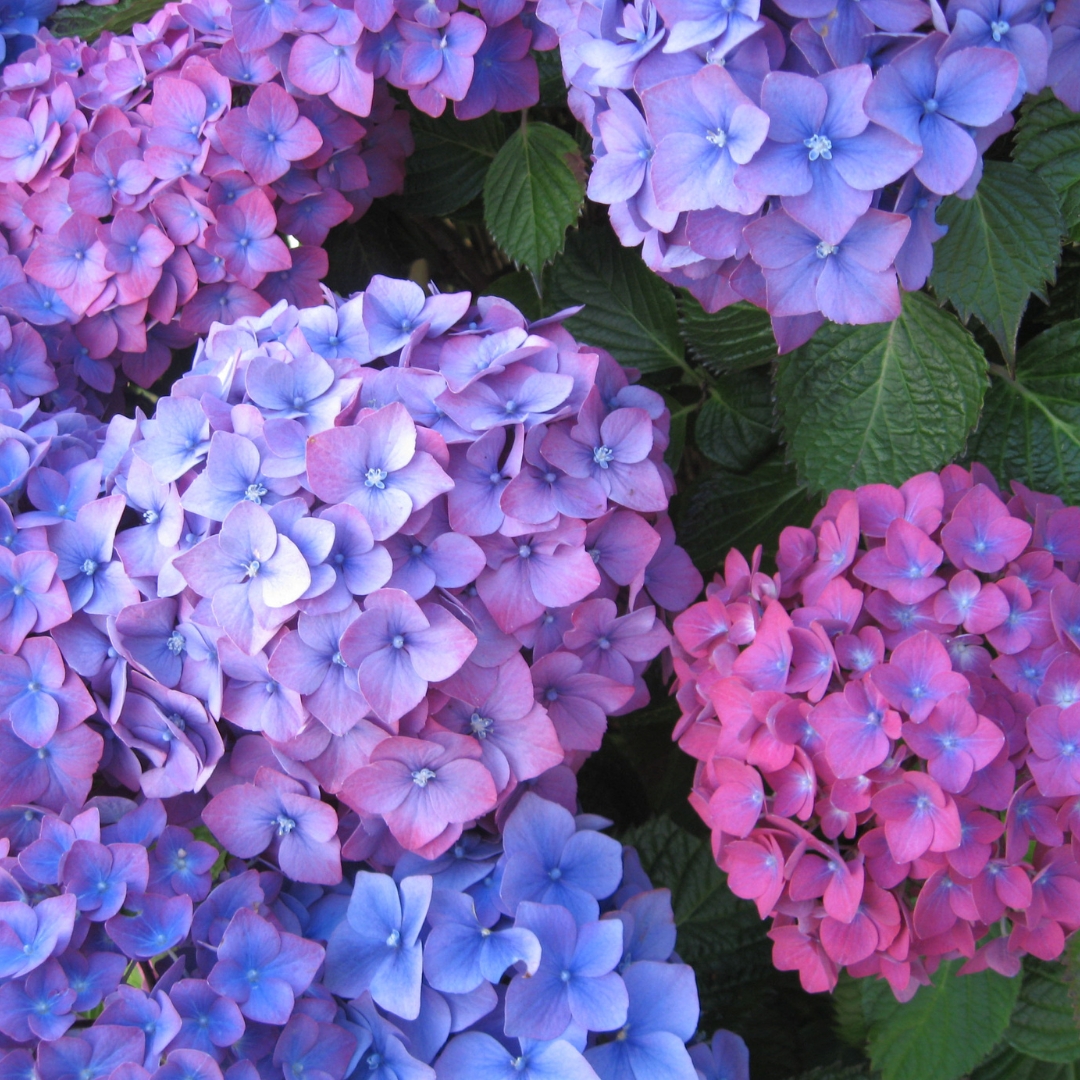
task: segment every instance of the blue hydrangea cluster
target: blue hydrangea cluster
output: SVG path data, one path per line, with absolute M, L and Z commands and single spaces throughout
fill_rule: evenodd
M 33 45 L 35 36 L 39 28 L 59 7 L 57 0 L 6 0 L 0 7 L 0 70 L 9 62 Z M 116 0 L 105 0 L 110 4 Z
M 653 889 L 634 853 L 601 832 L 607 821 L 579 816 L 531 794 L 510 816 L 503 840 L 481 833 L 467 834 L 439 860 L 405 857 L 392 866 L 371 858 L 335 888 L 295 884 L 270 860 L 225 859 L 207 840 L 192 803 L 101 795 L 61 815 L 36 807 L 9 807 L 0 819 L 0 1075 L 50 1080 L 437 1080 L 652 1080 L 660 1073 L 675 1080 L 747 1078 L 745 1045 L 721 1031 L 711 1046 L 685 1047 L 695 1034 L 699 1010 L 694 975 L 673 953 L 676 934 L 668 890 Z M 283 846 L 300 823 L 281 813 L 276 824 Z
M 1049 86 L 1068 107 L 1080 110 L 1080 5 L 1074 0 L 949 0 L 944 8 L 935 0 L 640 0 L 541 0 L 538 14 L 558 31 L 571 108 L 593 137 L 595 160 L 588 194 L 608 206 L 612 225 L 625 246 L 643 245 L 644 260 L 662 277 L 691 291 L 709 312 L 746 299 L 770 312 L 781 352 L 806 341 L 824 319 L 855 324 L 890 320 L 899 313 L 900 291 L 920 289 L 932 268 L 932 245 L 946 231 L 934 218 L 943 196 L 971 197 L 982 176 L 981 154 L 1013 124 L 1011 113 L 1022 97 Z

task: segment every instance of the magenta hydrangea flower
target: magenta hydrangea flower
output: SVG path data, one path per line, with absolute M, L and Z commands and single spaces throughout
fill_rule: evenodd
M 1071 544 L 1063 531 L 1076 516 L 1059 499 L 1030 492 L 1021 483 L 1004 493 L 984 468 L 949 466 L 939 474 L 921 474 L 898 488 L 876 484 L 834 493 L 808 529 L 785 528 L 773 577 L 758 573 L 734 551 L 702 601 L 678 617 L 673 625 L 679 744 L 698 761 L 691 802 L 712 831 L 714 853 L 736 895 L 755 901 L 762 918 L 772 918 L 773 961 L 780 970 L 797 970 L 804 988 L 817 993 L 834 987 L 840 973 L 885 979 L 901 1001 L 928 982 L 942 956 L 953 951 L 966 959 L 962 973 L 986 969 L 1015 976 L 1026 952 L 1047 960 L 1059 955 L 1077 919 L 1065 906 L 1080 880 L 1074 849 L 1080 686 L 1075 636 L 1080 628 Z M 813 925 L 791 914 L 809 900 L 821 905 Z

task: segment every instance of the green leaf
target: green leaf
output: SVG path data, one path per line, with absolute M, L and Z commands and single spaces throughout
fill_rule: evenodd
M 872 1080 L 869 1065 L 863 1063 L 848 1065 L 837 1063 L 832 1065 L 820 1066 L 800 1074 L 796 1077 L 791 1080 Z
M 1009 1016 L 1020 988 L 1020 980 L 1007 978 L 989 970 L 962 976 L 956 974 L 962 961 L 951 961 L 939 967 L 931 986 L 923 986 L 908 1003 L 882 1002 L 869 1033 L 869 1053 L 873 1067 L 881 1072 L 883 1080 L 956 1080 L 976 1066 L 998 1042 L 1009 1021 Z
M 1004 1037 L 1010 1046 L 1027 1056 L 1048 1062 L 1067 1063 L 1080 1059 L 1080 1030 L 1070 985 L 1063 965 L 1028 960 L 1019 996 Z
M 971 1073 L 971 1080 L 1080 1080 L 1080 1063 L 1051 1064 L 1025 1055 L 1005 1044 L 992 1054 Z
M 939 298 L 950 301 L 965 322 L 973 315 L 994 335 L 1007 359 L 1014 356 L 1019 325 L 1031 292 L 1043 297 L 1045 286 L 1054 280 L 1063 227 L 1057 196 L 1045 181 L 1019 164 L 986 161 L 982 179 L 973 197 L 966 201 L 952 195 L 942 203 L 936 218 L 950 230 L 935 246 L 931 283 Z
M 1033 339 L 1020 350 L 1014 379 L 1006 376 L 995 378 L 986 399 L 983 416 L 967 453 L 971 459 L 984 461 L 1001 480 L 1019 479 L 1037 490 L 1054 492 L 1071 504 L 1080 500 L 1080 320 L 1060 323 Z
M 608 227 L 581 230 L 569 237 L 566 250 L 545 275 L 545 301 L 553 309 L 585 304 L 584 310 L 567 321 L 567 327 L 581 341 L 607 349 L 619 362 L 649 372 L 683 365 L 685 348 L 679 334 L 675 298 L 670 288 L 645 266 L 637 252 L 623 248 Z
M 532 276 L 524 271 L 515 271 L 497 279 L 485 288 L 484 294 L 501 297 L 511 302 L 530 320 L 539 320 L 542 316 L 542 306 Z
M 826 323 L 808 343 L 778 362 L 776 391 L 781 421 L 801 479 L 816 492 L 874 482 L 899 483 L 915 473 L 940 467 L 962 450 L 969 431 L 978 418 L 986 383 L 986 361 L 970 333 L 951 315 L 941 310 L 923 293 L 909 293 L 904 296 L 902 314 L 894 322 L 851 327 Z
M 506 139 L 504 118 L 493 112 L 475 120 L 459 121 L 449 109 L 441 117 L 433 118 L 418 110 L 410 110 L 411 127 L 416 149 L 408 160 L 404 196 L 406 210 L 413 214 L 439 216 L 449 214 L 472 201 L 482 191 L 488 170 Z
M 683 405 L 666 395 L 665 399 L 671 415 L 668 446 L 664 453 L 664 459 L 666 463 L 674 472 L 678 471 L 685 450 L 689 418 L 697 411 L 696 405 Z
M 79 37 L 90 43 L 106 31 L 119 35 L 128 33 L 135 24 L 147 21 L 165 6 L 165 0 L 120 0 L 114 5 L 102 7 L 82 3 L 59 9 L 48 21 L 48 26 L 56 37 Z
M 709 841 L 692 835 L 663 815 L 623 835 L 623 842 L 636 847 L 643 867 L 655 886 L 670 889 L 678 932 L 677 949 L 681 958 L 696 969 L 703 1003 L 707 1008 L 710 992 L 731 990 L 734 983 L 754 981 L 760 974 L 759 965 L 768 965 L 770 944 L 754 904 L 736 898 L 727 887 L 725 875 L 716 867 Z
M 1080 240 L 1080 117 L 1052 95 L 1025 103 L 1021 110 L 1021 116 L 1013 134 L 1014 142 L 1013 159 L 1041 177 L 1058 196 L 1067 226 L 1074 241 Z
M 695 433 L 697 446 L 710 459 L 732 471 L 743 471 L 750 468 L 777 443 L 773 428 L 773 407 L 771 382 L 767 370 L 758 368 L 716 378 L 696 420 Z
M 485 222 L 494 240 L 507 255 L 539 276 L 545 264 L 562 249 L 566 231 L 578 218 L 584 199 L 584 168 L 579 147 L 570 135 L 548 124 L 533 123 L 521 126 L 502 147 L 488 169 L 484 184 Z
M 689 347 L 691 356 L 710 371 L 719 374 L 738 371 L 769 363 L 777 358 L 777 349 L 769 315 L 761 309 L 746 302 L 739 302 L 714 314 L 707 314 L 697 300 L 687 292 L 680 293 L 680 322 L 682 335 Z
M 720 565 L 730 548 L 736 547 L 748 557 L 756 545 L 762 544 L 769 555 L 775 554 L 779 534 L 786 525 L 807 525 L 817 508 L 809 499 L 806 489 L 798 483 L 794 467 L 786 464 L 780 454 L 776 454 L 747 474 L 739 474 L 717 468 L 689 492 L 689 503 L 678 530 L 680 541 L 702 570 L 709 571 Z
M 868 1037 L 871 1024 L 888 1008 L 892 995 L 887 983 L 881 980 L 866 978 L 855 978 L 841 971 L 837 985 L 832 994 L 834 1005 L 836 1030 L 842 1041 L 849 1046 L 862 1049 Z

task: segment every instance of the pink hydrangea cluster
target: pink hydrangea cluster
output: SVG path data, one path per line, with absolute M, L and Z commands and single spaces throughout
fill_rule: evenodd
M 38 394 L 45 355 L 55 362 L 54 403 L 104 411 L 119 370 L 140 386 L 149 386 L 168 369 L 172 348 L 191 344 L 213 324 L 263 312 L 281 299 L 304 307 L 321 303 L 319 283 L 329 268 L 322 244 L 332 226 L 361 217 L 373 199 L 400 190 L 412 142 L 406 113 L 395 106 L 386 84 L 405 88 L 417 107 L 437 117 L 451 100 L 460 118 L 527 106 L 538 98 L 538 75 L 529 47 L 553 47 L 555 37 L 533 22 L 523 0 L 482 5 L 481 16 L 457 9 L 457 1 L 336 4 L 324 0 L 196 0 L 171 4 L 127 36 L 103 35 L 93 46 L 40 31 L 35 46 L 3 70 L 0 94 L 0 310 L 23 326 L 0 375 L 17 405 Z
M 1080 511 L 1014 482 L 1011 496 L 1001 492 L 986 468 L 954 466 L 914 477 L 898 489 L 880 484 L 833 492 L 810 529 L 789 527 L 781 534 L 777 573 L 769 577 L 734 551 L 702 600 L 674 622 L 680 747 L 699 761 L 691 802 L 712 831 L 714 853 L 735 894 L 755 901 L 762 918 L 771 917 L 774 963 L 797 971 L 808 991 L 831 990 L 840 972 L 885 978 L 899 999 L 909 998 L 945 958 L 965 957 L 965 972 L 988 968 L 1014 976 L 1025 954 L 1053 960 L 1080 923 Z
M 576 811 L 575 769 L 600 745 L 608 716 L 638 709 L 648 698 L 642 672 L 671 640 L 659 609 L 679 610 L 699 595 L 702 579 L 675 540 L 666 509 L 673 479 L 663 460 L 670 420 L 661 396 L 632 382 L 611 356 L 577 343 L 555 317 L 532 325 L 506 300 L 425 292 L 412 282 L 375 277 L 364 295 L 299 310 L 282 300 L 265 313 L 214 326 L 152 418 L 114 419 L 108 427 L 62 412 L 35 425 L 34 405 L 4 411 L 0 519 L 0 807 L 34 804 L 56 812 L 85 801 L 92 777 L 152 799 L 188 801 L 231 853 L 247 860 L 270 848 L 292 881 L 339 883 L 342 858 L 395 864 L 405 850 L 431 859 L 445 853 L 473 822 L 501 823 L 529 788 Z
M 540 0 L 539 15 L 557 29 L 570 106 L 592 137 L 595 163 L 589 182 L 589 197 L 608 205 L 611 224 L 625 246 L 642 246 L 643 258 L 663 279 L 689 290 L 710 313 L 743 299 L 769 311 L 782 352 L 803 343 L 826 319 L 855 324 L 889 321 L 900 313 L 900 289 L 921 290 L 931 272 L 934 243 L 947 231 L 934 217 L 943 196 L 971 197 L 982 177 L 982 153 L 1013 124 L 1012 112 L 1024 96 L 1050 87 L 1071 109 L 1080 109 L 1080 4 L 1072 0 L 782 0 L 769 5 L 757 0 Z

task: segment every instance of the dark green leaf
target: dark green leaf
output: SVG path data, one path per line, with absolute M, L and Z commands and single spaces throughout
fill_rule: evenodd
M 539 79 L 539 105 L 543 107 L 566 106 L 567 90 L 563 76 L 560 50 L 553 49 L 541 52 L 533 51 L 532 55 L 537 64 Z
M 717 468 L 689 492 L 689 504 L 678 531 L 680 539 L 700 568 L 707 571 L 719 566 L 730 548 L 736 547 L 748 557 L 756 545 L 762 544 L 769 555 L 775 554 L 779 534 L 786 525 L 806 525 L 817 508 L 809 499 L 806 489 L 797 482 L 794 466 L 787 465 L 778 453 L 748 474 L 738 474 Z
M 706 1033 L 721 1025 L 740 1034 L 749 1045 L 753 1077 L 784 1078 L 814 1066 L 836 1061 L 842 1052 L 831 1033 L 831 1003 L 828 995 L 809 995 L 802 991 L 795 974 L 777 972 L 771 962 L 771 941 L 765 936 L 769 924 L 760 920 L 753 904 L 736 898 L 726 887 L 724 875 L 715 867 L 708 838 L 699 839 L 662 816 L 622 836 L 625 843 L 636 844 L 644 867 L 656 886 L 671 889 L 678 930 L 678 955 L 695 969 L 702 1009 L 701 1027 Z M 841 1073 L 835 1080 L 858 1080 Z M 821 1080 L 834 1080 L 827 1072 Z
M 1067 1063 L 1080 1059 L 1080 1033 L 1072 990 L 1063 965 L 1028 960 L 1019 997 L 1004 1036 L 1007 1043 L 1016 1050 L 1026 1055 L 1046 1062 Z
M 962 450 L 969 431 L 978 418 L 986 383 L 986 361 L 970 333 L 953 317 L 919 292 L 904 295 L 902 314 L 895 322 L 852 327 L 826 323 L 806 345 L 779 361 L 776 387 L 779 412 L 791 454 L 806 485 L 817 492 L 874 482 L 899 483 L 914 473 L 940 467 Z
M 741 471 L 751 468 L 777 443 L 773 429 L 773 408 L 771 382 L 768 371 L 760 368 L 717 377 L 697 417 L 695 429 L 696 445 L 710 459 L 732 471 Z
M 868 978 L 855 978 L 842 971 L 837 985 L 833 992 L 837 1033 L 846 1045 L 861 1049 L 864 1047 L 872 1024 L 889 1005 L 892 995 L 887 983 L 881 980 Z
M 677 472 L 682 459 L 685 448 L 689 420 L 696 410 L 695 405 L 685 406 L 674 400 L 666 397 L 666 401 L 671 415 L 669 438 L 669 443 L 664 455 L 665 461 L 672 470 Z
M 668 817 L 658 817 L 624 835 L 623 842 L 637 848 L 643 867 L 656 887 L 666 887 L 671 891 L 678 934 L 677 949 L 681 958 L 695 968 L 704 1004 L 713 986 L 729 991 L 733 982 L 751 982 L 759 976 L 758 965 L 768 965 L 770 944 L 755 907 L 750 903 L 736 898 L 727 887 L 725 876 L 716 866 L 708 839 L 698 838 L 676 825 Z
M 404 195 L 408 212 L 436 216 L 449 214 L 467 204 L 481 192 L 487 172 L 506 139 L 504 119 L 494 112 L 475 120 L 458 121 L 448 109 L 441 117 L 433 118 L 418 110 L 411 110 L 411 124 L 416 150 L 408 160 Z
M 1080 500 L 1080 321 L 1063 322 L 1039 335 L 1020 350 L 1015 378 L 996 378 L 987 396 L 982 420 L 969 448 L 970 458 L 983 461 L 1003 480 L 1017 479 L 1037 489 L 1056 493 L 1071 503 Z
M 1067 227 L 1073 240 L 1080 240 L 1080 117 L 1051 95 L 1026 103 L 1014 132 L 1014 160 L 1042 178 L 1058 195 Z
M 688 293 L 681 293 L 680 298 L 680 319 L 681 331 L 693 358 L 714 373 L 732 372 L 766 364 L 776 359 L 777 348 L 768 313 L 746 302 L 740 302 L 713 314 L 706 313 L 697 300 Z
M 485 221 L 493 239 L 506 254 L 538 276 L 546 263 L 562 249 L 566 230 L 577 220 L 584 198 L 584 169 L 579 148 L 571 136 L 549 124 L 533 123 L 520 126 L 502 147 L 488 169 L 484 184 Z
M 818 1067 L 800 1074 L 790 1080 L 871 1080 L 870 1066 L 864 1063 L 848 1065 L 838 1063 L 831 1065 Z
M 498 296 L 510 301 L 530 320 L 539 320 L 542 316 L 542 306 L 532 276 L 524 271 L 516 271 L 495 280 L 484 290 L 484 294 Z
M 971 1074 L 971 1080 L 1080 1080 L 1080 1063 L 1052 1064 L 1027 1056 L 1007 1045 L 1003 1045 L 975 1069 Z
M 136 23 L 145 22 L 165 6 L 165 0 L 119 0 L 115 5 L 100 7 L 82 3 L 59 9 L 48 21 L 49 28 L 56 37 L 77 36 L 88 42 L 92 42 L 105 31 L 120 35 L 128 33 Z
M 909 1002 L 902 1004 L 893 1000 L 880 1003 L 869 1033 L 869 1052 L 872 1065 L 881 1072 L 883 1080 L 957 1080 L 977 1065 L 998 1042 L 1009 1021 L 1009 1016 L 1020 988 L 1020 980 L 1007 978 L 989 970 L 962 976 L 956 974 L 962 961 L 951 961 L 938 968 L 932 986 L 923 986 Z
M 658 371 L 684 363 L 684 345 L 679 336 L 675 300 L 671 289 L 644 265 L 638 252 L 623 248 L 609 228 L 583 229 L 569 238 L 565 252 L 545 275 L 545 300 L 550 309 L 586 304 L 583 311 L 566 322 L 568 327 L 580 340 L 606 349 L 622 363 L 647 371 Z
M 952 195 L 942 203 L 937 216 L 940 223 L 949 226 L 949 232 L 935 246 L 931 284 L 940 298 L 951 302 L 965 322 L 974 314 L 991 332 L 1009 359 L 1014 355 L 1017 332 L 1031 292 L 1043 297 L 1045 286 L 1054 279 L 1063 228 L 1057 197 L 1046 181 L 1018 164 L 986 161 L 982 179 L 973 198 L 964 201 Z

